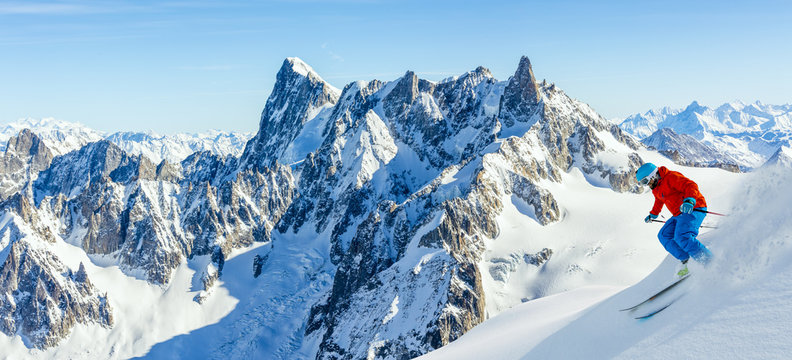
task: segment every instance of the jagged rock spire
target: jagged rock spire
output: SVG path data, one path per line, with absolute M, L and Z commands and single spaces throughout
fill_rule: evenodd
M 539 91 L 539 87 L 533 73 L 530 61 L 527 57 L 523 56 L 514 75 L 510 79 L 504 91 L 499 117 L 504 124 L 508 127 L 513 126 L 515 122 L 528 122 L 535 112 L 541 98 Z
M 510 81 L 506 91 L 512 90 L 520 95 L 519 100 L 534 104 L 539 101 L 538 86 L 532 68 L 531 63 L 528 57 L 523 56 L 521 59 L 515 74 Z

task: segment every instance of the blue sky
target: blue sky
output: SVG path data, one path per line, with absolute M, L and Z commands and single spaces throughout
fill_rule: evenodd
M 759 0 L 752 2 L 696 1 L 643 2 L 639 1 L 380 1 L 376 0 L 216 1 L 0 1 L 0 124 L 26 117 L 50 117 L 79 122 L 102 131 L 151 130 L 161 133 L 212 129 L 254 131 L 280 65 L 286 57 L 299 56 L 338 89 L 355 80 L 394 80 L 410 69 L 427 79 L 438 80 L 485 65 L 501 81 L 512 75 L 522 54 L 531 58 L 536 76 L 557 84 L 571 96 L 589 104 L 608 119 L 667 105 L 680 108 L 695 100 L 710 106 L 733 100 L 792 103 L 792 2 Z

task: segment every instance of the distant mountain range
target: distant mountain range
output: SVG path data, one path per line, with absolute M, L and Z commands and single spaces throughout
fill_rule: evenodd
M 686 134 L 679 134 L 668 128 L 663 128 L 656 131 L 648 137 L 641 140 L 643 144 L 658 151 L 671 159 L 676 163 L 682 165 L 704 167 L 717 167 L 726 169 L 732 171 L 740 171 L 739 162 L 735 158 L 719 150 L 700 142 L 691 136 Z
M 153 132 L 119 132 L 108 134 L 89 128 L 78 123 L 49 118 L 39 119 L 27 119 L 19 120 L 0 127 L 0 151 L 4 150 L 9 139 L 18 135 L 22 129 L 29 129 L 39 137 L 55 155 L 62 155 L 80 148 L 90 143 L 105 139 L 113 143 L 131 155 L 144 155 L 152 162 L 159 163 L 163 160 L 173 163 L 179 163 L 190 155 L 196 152 L 208 151 L 218 155 L 240 156 L 246 142 L 252 137 L 253 133 L 226 132 L 215 130 L 211 130 L 201 133 L 180 133 L 172 135 L 159 135 Z
M 770 105 L 759 102 L 748 104 L 741 102 L 730 102 L 715 108 L 704 106 L 695 101 L 683 109 L 673 109 L 666 107 L 632 115 L 619 122 L 622 129 L 640 139 L 649 141 L 648 145 L 655 147 L 659 150 L 677 150 L 692 156 L 691 161 L 718 162 L 733 162 L 745 169 L 757 168 L 762 165 L 783 146 L 789 147 L 792 142 L 792 104 L 780 105 Z M 688 140 L 681 140 L 673 134 L 688 135 L 705 146 L 691 145 L 697 148 L 677 149 L 670 147 L 693 143 Z M 671 129 L 673 133 L 655 133 L 664 129 Z M 662 141 L 661 138 L 674 138 L 674 141 Z

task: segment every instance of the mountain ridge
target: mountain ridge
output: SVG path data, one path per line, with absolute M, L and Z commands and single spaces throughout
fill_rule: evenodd
M 507 225 L 499 219 L 503 212 L 518 205 L 524 220 L 542 227 L 564 220 L 561 184 L 571 175 L 589 187 L 622 193 L 640 192 L 631 174 L 641 162 L 641 145 L 586 105 L 572 99 L 553 84 L 536 82 L 528 57 L 522 57 L 513 77 L 499 82 L 482 66 L 447 82 L 436 83 L 418 78 L 412 71 L 389 83 L 376 80 L 350 83 L 340 93 L 298 61 L 286 58 L 278 74 L 274 89 L 263 110 L 258 133 L 248 141 L 240 157 L 196 151 L 178 164 L 156 163 L 103 140 L 55 158 L 33 183 L 29 212 L 54 231 L 52 237 L 81 249 L 93 259 L 118 267 L 125 274 L 164 289 L 175 286 L 173 276 L 188 262 L 196 271 L 190 293 L 196 304 L 212 303 L 226 285 L 255 276 L 257 284 L 279 284 L 249 297 L 238 320 L 255 327 L 251 330 L 228 323 L 212 328 L 231 338 L 256 339 L 270 333 L 268 342 L 202 339 L 211 350 L 239 354 L 271 352 L 285 358 L 298 353 L 320 358 L 415 356 L 451 342 L 493 313 L 519 300 L 518 295 L 499 294 L 492 289 L 506 285 L 509 275 L 493 281 L 491 267 L 503 267 L 500 257 L 490 256 L 487 249 Z M 517 256 L 527 263 L 504 269 L 509 274 L 537 271 L 545 267 L 579 269 L 582 255 L 571 248 L 545 245 Z M 247 273 L 223 274 L 228 255 L 253 245 L 257 254 Z M 555 270 L 545 275 L 562 283 L 576 275 L 577 270 Z M 286 271 L 301 282 L 286 285 L 278 280 Z M 269 307 L 264 315 L 251 309 L 284 302 L 294 307 Z M 152 349 L 155 355 L 179 344 L 180 339 Z M 296 264 L 287 270 L 271 269 L 271 264 Z M 532 296 L 545 296 L 559 290 L 546 289 Z M 487 302 L 499 300 L 501 306 L 487 308 Z M 327 279 L 316 286 L 310 279 Z
M 128 152 L 135 155 L 145 155 L 151 162 L 158 163 L 164 160 L 174 163 L 178 163 L 194 152 L 207 151 L 222 155 L 228 154 L 239 156 L 246 142 L 253 134 L 212 130 L 200 133 L 179 133 L 171 135 L 161 135 L 152 131 L 142 132 L 121 131 L 107 134 L 87 127 L 79 123 L 50 118 L 35 119 L 27 118 L 7 124 L 0 129 L 0 150 L 4 149 L 9 139 L 18 135 L 21 130 L 28 129 L 34 132 L 38 137 L 44 141 L 55 155 L 62 155 L 80 148 L 92 142 L 103 140 L 108 140 Z

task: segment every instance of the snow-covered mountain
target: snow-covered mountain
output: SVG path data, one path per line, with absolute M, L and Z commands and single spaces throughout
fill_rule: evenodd
M 641 139 L 647 138 L 658 130 L 668 128 L 679 134 L 690 135 L 700 142 L 737 160 L 739 165 L 746 168 L 755 168 L 760 166 L 782 146 L 789 146 L 792 139 L 792 104 L 780 105 L 770 105 L 757 102 L 750 104 L 739 102 L 726 103 L 716 108 L 708 108 L 695 101 L 684 109 L 664 108 L 630 116 L 621 122 L 620 128 Z
M 776 166 L 784 168 L 792 168 L 792 147 L 782 146 L 778 150 L 775 154 L 774 153 L 762 167 L 769 167 Z
M 8 153 L 22 190 L 0 203 L 0 216 L 15 220 L 0 231 L 23 233 L 2 242 L 4 255 L 20 241 L 36 242 L 75 273 L 81 272 L 98 290 L 79 292 L 77 286 L 36 296 L 34 306 L 52 308 L 67 298 L 86 304 L 106 304 L 114 319 L 108 322 L 100 310 L 65 326 L 42 342 L 24 327 L 0 337 L 0 347 L 17 356 L 181 357 L 360 358 L 412 358 L 450 343 L 486 319 L 516 305 L 594 283 L 624 287 L 639 280 L 661 261 L 664 253 L 636 211 L 648 211 L 651 201 L 642 196 L 632 174 L 642 160 L 670 163 L 656 152 L 648 151 L 619 128 L 550 83 L 536 81 L 529 59 L 521 58 L 514 76 L 500 82 L 484 67 L 438 83 L 420 79 L 412 71 L 389 83 L 377 80 L 352 82 L 339 91 L 298 58 L 287 58 L 278 73 L 276 84 L 263 110 L 258 132 L 246 145 L 240 157 L 198 151 L 179 163 L 154 163 L 145 156 L 132 154 L 106 139 L 59 156 L 49 156 L 45 142 L 29 131 Z M 701 183 L 711 207 L 717 208 L 720 196 L 738 176 L 718 169 L 689 169 L 696 174 L 719 174 L 718 184 Z M 26 282 L 8 256 L 0 269 Z M 0 289 L 5 296 L 16 294 L 22 282 L 7 282 Z
M 792 175 L 787 168 L 769 167 L 747 175 L 731 191 L 752 196 L 738 196 L 739 203 L 729 211 L 730 217 L 701 236 L 714 252 L 713 262 L 707 267 L 691 263 L 691 277 L 670 296 L 649 304 L 649 308 L 658 308 L 678 298 L 665 310 L 646 320 L 635 320 L 636 313 L 619 311 L 641 301 L 671 282 L 675 276 L 677 261 L 670 256 L 640 282 L 630 287 L 589 286 L 519 305 L 487 321 L 448 346 L 419 358 L 428 360 L 497 358 L 502 359 L 659 359 L 680 358 L 703 359 L 744 358 L 785 359 L 792 349 L 792 337 L 784 329 L 792 313 L 791 291 L 792 279 L 792 225 L 789 206 L 792 196 L 789 192 L 778 191 L 792 180 Z M 718 183 L 724 179 L 720 176 L 707 179 L 707 172 L 695 172 L 707 183 Z M 728 188 L 734 184 L 724 183 Z
M 24 129 L 29 129 L 39 137 L 55 155 L 62 155 L 71 151 L 76 150 L 89 143 L 98 141 L 104 138 L 101 132 L 88 128 L 78 123 L 68 122 L 51 118 L 36 119 L 29 118 L 10 123 L 0 129 L 0 150 L 4 150 L 9 139 L 16 136 Z
M 151 132 L 144 133 L 128 132 L 119 132 L 108 135 L 105 139 L 115 144 L 128 153 L 136 155 L 143 155 L 156 164 L 164 160 L 173 163 L 178 163 L 194 153 L 207 151 L 220 156 L 228 155 L 236 157 L 240 156 L 247 141 L 251 138 L 253 134 L 236 132 L 226 132 L 214 130 L 201 133 L 179 133 L 172 135 L 161 135 Z
M 226 155 L 239 156 L 244 148 L 246 142 L 251 138 L 253 134 L 212 130 L 202 133 L 180 133 L 172 135 L 159 135 L 153 132 L 119 132 L 107 134 L 89 128 L 80 124 L 51 118 L 37 119 L 27 118 L 5 125 L 0 131 L 0 150 L 4 150 L 5 145 L 11 137 L 16 136 L 22 129 L 29 129 L 47 144 L 48 148 L 56 155 L 62 155 L 81 148 L 89 143 L 95 142 L 105 139 L 115 144 L 128 153 L 134 155 L 143 155 L 153 162 L 159 164 L 163 159 L 173 163 L 179 163 L 193 153 L 198 152 L 208 151 L 218 155 Z
M 738 161 L 729 155 L 709 146 L 703 144 L 691 136 L 686 134 L 678 134 L 669 128 L 663 128 L 658 130 L 648 137 L 644 138 L 641 142 L 646 145 L 659 151 L 671 159 L 677 164 L 692 166 L 718 167 L 735 171 L 739 171 Z

